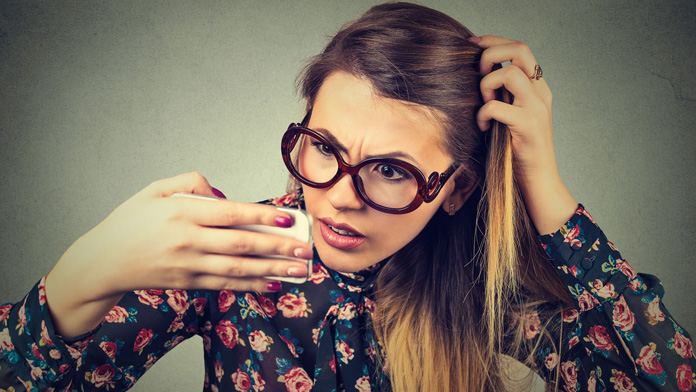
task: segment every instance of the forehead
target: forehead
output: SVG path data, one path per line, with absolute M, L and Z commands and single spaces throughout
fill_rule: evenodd
M 313 107 L 309 127 L 326 129 L 351 150 L 370 149 L 364 153 L 377 154 L 403 150 L 421 156 L 419 160 L 424 159 L 428 155 L 445 155 L 442 124 L 433 110 L 423 106 L 378 96 L 370 83 L 347 73 L 337 72 L 326 78 L 317 95 Z M 351 153 L 362 153 L 364 151 L 351 151 Z

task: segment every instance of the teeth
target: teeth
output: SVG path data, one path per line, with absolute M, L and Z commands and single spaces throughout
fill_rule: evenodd
M 327 225 L 329 228 L 338 234 L 345 236 L 355 236 L 354 234 L 346 230 L 336 228 L 330 225 Z

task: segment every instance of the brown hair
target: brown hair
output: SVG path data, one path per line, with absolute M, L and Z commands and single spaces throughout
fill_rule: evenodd
M 513 175 L 511 141 L 507 128 L 495 122 L 487 133 L 480 132 L 475 121 L 476 112 L 482 104 L 479 88 L 481 77 L 477 70 L 482 49 L 468 40 L 473 34 L 458 22 L 443 13 L 418 5 L 406 3 L 388 3 L 373 7 L 355 21 L 344 26 L 306 68 L 300 78 L 301 93 L 311 107 L 324 80 L 333 72 L 343 71 L 369 81 L 380 96 L 423 106 L 442 123 L 445 150 L 462 166 L 454 180 L 458 189 L 477 183 L 477 189 L 452 218 L 439 209 L 420 234 L 391 258 L 380 272 L 377 283 L 377 310 L 374 316 L 374 327 L 383 350 L 383 366 L 388 369 L 392 389 L 399 391 L 443 390 L 502 390 L 499 354 L 504 353 L 519 357 L 522 335 L 505 329 L 505 318 L 521 295 L 543 302 L 569 302 L 567 293 L 545 257 L 536 239 L 536 233 L 527 215 Z M 502 90 L 499 99 L 509 99 Z

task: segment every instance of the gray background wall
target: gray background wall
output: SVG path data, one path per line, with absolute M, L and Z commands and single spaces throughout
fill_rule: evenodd
M 112 209 L 153 180 L 196 169 L 229 197 L 241 201 L 254 201 L 282 193 L 287 175 L 278 152 L 279 138 L 289 122 L 301 120 L 303 106 L 294 93 L 294 78 L 307 57 L 317 53 L 341 24 L 362 14 L 374 1 L 160 2 L 20 2 L 3 0 L 0 9 L 0 302 L 18 301 L 78 237 L 102 220 Z M 696 332 L 693 286 L 696 230 L 694 226 L 696 83 L 693 65 L 696 61 L 696 7 L 694 1 L 564 1 L 506 2 L 498 0 L 442 1 L 424 3 L 456 18 L 478 34 L 497 34 L 529 43 L 554 94 L 554 128 L 560 171 L 570 191 L 591 211 L 606 233 L 638 271 L 659 275 L 668 293 L 663 301 L 688 331 Z M 133 389 L 139 391 L 200 390 L 203 376 L 200 341 L 195 338 L 165 358 Z

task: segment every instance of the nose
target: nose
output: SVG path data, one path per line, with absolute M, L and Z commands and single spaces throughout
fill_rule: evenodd
M 364 203 L 358 194 L 354 186 L 352 179 L 349 175 L 345 174 L 326 191 L 326 196 L 331 205 L 337 210 L 356 210 L 364 207 Z

